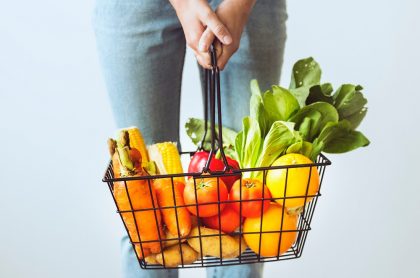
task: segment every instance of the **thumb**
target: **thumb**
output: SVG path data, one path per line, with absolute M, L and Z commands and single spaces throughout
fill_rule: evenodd
M 215 12 L 209 8 L 201 18 L 200 18 L 203 23 L 208 26 L 208 27 L 214 34 L 223 44 L 228 45 L 232 42 L 232 37 L 230 33 L 223 23 L 221 22 Z

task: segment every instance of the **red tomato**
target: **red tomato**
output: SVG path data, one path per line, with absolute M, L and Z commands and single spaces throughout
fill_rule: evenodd
M 184 199 L 185 205 L 194 205 L 198 204 L 198 215 L 197 212 L 197 206 L 187 206 L 187 208 L 191 213 L 200 217 L 208 217 L 213 216 L 219 214 L 219 207 L 217 203 L 211 204 L 205 204 L 207 203 L 218 202 L 222 202 L 228 200 L 228 191 L 224 182 L 220 179 L 210 177 L 206 178 L 203 177 L 195 179 L 191 178 L 188 180 L 184 190 Z M 226 204 L 221 203 L 220 206 L 220 210 L 221 212 Z M 219 192 L 219 199 L 218 196 L 218 190 Z M 219 190 L 217 189 L 219 184 Z
M 191 159 L 188 169 L 188 172 L 193 173 L 201 173 L 206 164 L 209 157 L 209 152 L 204 151 L 200 151 L 195 153 Z M 220 171 L 224 170 L 225 166 L 223 160 L 218 158 L 213 154 L 212 158 L 209 165 L 210 171 Z M 234 175 L 221 177 L 229 191 L 232 186 L 236 180 L 240 179 L 240 174 Z M 230 167 L 235 170 L 239 169 L 239 165 L 237 161 L 230 158 L 230 157 L 226 156 L 227 162 Z M 231 171 L 227 172 L 231 174 Z
M 242 221 L 241 220 L 239 214 L 234 210 L 230 204 L 227 204 L 225 208 L 223 210 L 220 215 L 221 231 L 222 231 L 226 233 L 231 233 L 237 229 L 240 225 Z M 202 218 L 204 225 L 210 228 L 215 229 L 219 229 L 219 215 L 214 215 L 216 216 Z
M 243 200 L 240 202 L 236 202 L 232 203 L 233 208 L 239 213 L 240 211 L 240 206 L 242 206 L 242 216 L 247 217 L 257 217 L 261 215 L 261 207 L 265 212 L 267 210 L 270 204 L 270 200 L 271 196 L 269 189 L 264 185 L 264 198 L 268 199 L 263 201 L 261 200 L 248 201 L 246 200 L 261 199 L 263 196 L 263 185 L 259 180 L 255 179 L 251 179 L 243 178 L 241 187 L 241 180 L 237 180 L 232 187 L 229 195 L 229 199 L 236 201 Z M 242 190 L 242 193 L 239 191 Z

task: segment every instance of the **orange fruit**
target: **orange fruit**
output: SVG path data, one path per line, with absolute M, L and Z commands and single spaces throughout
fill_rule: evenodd
M 297 231 L 283 232 L 287 230 L 296 230 L 298 217 L 297 215 L 288 215 L 286 209 L 284 209 L 284 215 L 282 215 L 283 210 L 281 206 L 272 202 L 267 210 L 262 217 L 249 217 L 245 219 L 243 230 L 244 234 L 243 236 L 248 246 L 256 253 L 267 257 L 280 255 L 287 251 L 293 244 L 296 241 Z M 261 218 L 262 222 L 261 232 L 271 232 L 269 233 L 265 233 L 245 234 L 251 232 L 260 232 Z M 261 236 L 261 249 L 259 253 L 259 242 Z M 280 234 L 281 225 L 282 219 L 283 221 L 282 231 Z M 280 249 L 279 246 L 280 237 L 281 238 Z
M 273 198 L 282 198 L 286 197 L 286 200 L 282 199 L 276 199 L 275 201 L 281 205 L 283 205 L 289 208 L 295 208 L 305 206 L 305 195 L 316 195 L 319 189 L 319 175 L 316 167 L 297 167 L 299 168 L 277 169 L 268 171 L 266 179 L 266 184 Z M 309 164 L 314 163 L 308 158 L 301 154 L 290 153 L 280 157 L 271 166 L 283 166 L 301 164 Z M 314 197 L 306 197 L 306 203 L 308 203 Z M 287 175 L 287 184 L 286 193 L 285 195 L 286 177 Z M 301 198 L 287 198 L 290 197 L 297 197 L 302 196 Z

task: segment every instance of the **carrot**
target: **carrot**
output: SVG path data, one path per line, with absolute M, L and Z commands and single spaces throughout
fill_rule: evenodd
M 142 250 L 140 244 L 136 243 L 135 245 L 134 243 L 135 251 L 136 253 L 138 258 L 141 259 L 145 258 L 151 254 L 152 254 L 152 253 L 149 248 L 145 248 L 144 246 Z M 143 250 L 143 252 L 141 251 Z
M 141 244 L 141 249 L 139 242 L 135 244 L 138 257 L 143 258 L 150 253 L 157 253 L 161 252 L 161 244 L 158 240 L 164 238 L 161 220 L 161 215 L 159 211 L 152 208 L 158 208 L 156 195 L 151 183 L 146 180 L 133 180 L 124 182 L 114 182 L 113 192 L 119 211 L 123 211 L 121 215 L 127 229 L 132 242 L 153 241 Z M 123 177 L 138 176 L 143 174 L 141 167 L 136 167 L 141 164 L 141 159 L 136 161 L 131 161 L 134 157 L 138 156 L 138 152 L 130 150 L 128 138 L 123 130 L 124 135 L 120 136 L 118 143 L 111 139 L 108 142 L 112 158 L 113 171 L 115 178 Z M 140 209 L 150 209 L 150 210 L 132 212 Z M 143 247 L 143 252 L 140 251 Z
M 184 184 L 179 181 L 173 180 L 173 187 L 170 179 L 156 179 L 153 183 L 153 187 L 156 191 L 159 207 L 175 207 L 174 196 L 176 202 L 176 206 L 181 206 L 185 205 L 183 197 L 183 192 Z M 163 220 L 171 234 L 176 235 L 180 237 L 184 237 L 188 235 L 191 229 L 191 216 L 186 207 L 182 207 L 178 208 L 171 208 L 161 209 Z

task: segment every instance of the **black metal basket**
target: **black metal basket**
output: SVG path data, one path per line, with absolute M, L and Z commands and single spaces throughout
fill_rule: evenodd
M 220 104 L 220 89 L 219 72 L 216 66 L 211 70 L 206 70 L 206 84 L 207 96 L 205 100 L 205 118 L 207 119 L 208 110 L 208 101 L 210 101 L 211 143 L 211 151 L 206 165 L 201 173 L 187 173 L 119 178 L 114 177 L 112 164 L 110 161 L 103 179 L 107 184 L 130 239 L 139 259 L 140 267 L 146 269 L 183 268 L 222 266 L 254 263 L 285 260 L 299 258 L 302 254 L 308 232 L 311 228 L 311 222 L 320 192 L 322 182 L 326 166 L 332 163 L 321 153 L 315 163 L 242 169 L 237 170 L 229 168 L 223 149 L 219 148 L 225 165 L 224 171 L 214 172 L 210 171 L 209 166 L 212 155 L 217 148 L 216 142 L 222 147 L 222 126 Z M 266 185 L 266 177 L 269 170 L 281 170 L 286 171 L 283 197 L 275 198 L 263 198 L 253 199 L 249 201 L 261 202 L 261 207 L 266 199 L 281 204 L 281 223 L 275 230 L 263 230 L 264 217 L 261 209 L 260 231 L 245 232 L 241 223 L 237 230 L 228 234 L 222 232 L 220 219 L 221 205 L 236 202 L 240 204 L 240 219 L 242 219 L 242 205 L 244 201 L 221 201 L 205 204 L 217 204 L 219 213 L 219 228 L 218 233 L 204 235 L 201 231 L 202 225 L 199 214 L 198 205 L 177 205 L 175 200 L 174 179 L 181 177 L 193 179 L 195 185 L 198 179 L 202 179 L 204 172 L 206 178 L 216 178 L 219 192 L 220 178 L 234 175 L 238 176 L 242 186 L 243 176 L 250 172 L 258 171 L 262 172 L 262 184 Z M 153 183 L 161 179 L 170 179 L 174 198 L 174 206 L 166 207 L 158 207 L 152 199 L 153 207 L 133 210 L 133 202 L 128 189 L 129 182 L 135 180 L 146 181 L 152 198 Z M 172 209 L 176 215 L 178 235 L 166 240 L 161 234 L 157 240 L 142 240 L 142 235 L 139 231 L 138 225 L 159 226 L 158 215 L 164 209 Z M 145 258 L 140 258 L 143 253 L 143 244 L 157 242 L 163 251 L 166 241 L 176 241 L 180 258 L 179 265 L 175 266 L 169 264 L 165 260 L 165 252 L 161 253 L 163 264 L 146 262 Z M 180 237 L 177 209 L 188 206 L 195 206 L 197 210 L 198 230 L 198 235 L 194 236 Z M 294 168 L 307 168 L 309 172 L 305 195 L 291 196 L 287 194 L 288 179 L 289 171 Z M 294 212 L 298 217 L 296 229 L 288 230 L 283 227 L 285 214 L 289 213 L 285 205 L 288 199 L 300 198 L 304 200 L 304 206 L 299 210 Z M 196 261 L 188 263 L 184 257 L 181 244 L 194 238 L 199 240 L 199 256 Z M 231 236 L 239 238 L 238 243 L 238 256 L 227 258 L 223 255 L 222 237 Z M 277 251 L 275 256 L 261 256 L 262 240 L 270 235 L 278 235 Z M 124 184 L 131 209 L 125 210 L 120 209 L 114 195 L 114 187 L 116 183 Z M 203 256 L 203 241 L 210 237 L 217 239 L 220 256 Z M 242 237 L 248 234 L 256 234 L 259 240 L 257 253 L 248 248 L 244 252 Z M 153 211 L 155 216 L 155 223 L 137 223 L 141 220 L 134 215 L 142 211 Z M 309 195 L 309 188 L 311 177 L 315 168 L 319 175 L 319 188 L 316 194 Z M 286 252 L 280 252 L 282 239 L 289 233 L 294 233 L 296 240 Z M 130 233 L 122 215 L 131 215 L 135 223 L 136 234 Z M 216 138 L 215 124 L 216 106 L 218 111 L 218 119 L 219 131 Z M 217 64 L 215 52 L 211 51 L 213 65 Z M 192 157 L 195 152 L 185 152 L 180 155 Z M 205 133 L 203 140 L 207 137 Z M 205 129 L 207 131 L 207 121 Z

